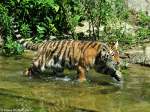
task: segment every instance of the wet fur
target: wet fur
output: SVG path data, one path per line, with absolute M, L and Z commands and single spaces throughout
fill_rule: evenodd
M 84 41 L 66 40 L 63 40 L 59 41 L 48 41 L 42 44 L 39 48 L 38 52 L 38 56 L 34 60 L 31 67 L 28 70 L 27 75 L 31 76 L 36 73 L 43 72 L 48 69 L 56 70 L 60 71 L 61 70 L 63 71 L 64 68 L 75 69 L 78 73 L 79 80 L 82 82 L 82 81 L 86 80 L 86 77 L 85 76 L 87 71 L 91 68 L 95 68 L 95 66 L 99 64 L 104 66 L 105 68 L 105 61 L 106 61 L 110 58 L 115 61 L 114 63 L 118 63 L 115 59 L 115 57 L 110 54 L 111 52 L 110 48 L 105 44 L 100 42 L 92 41 Z M 101 62 L 99 60 L 103 61 L 100 63 L 96 63 L 97 61 Z

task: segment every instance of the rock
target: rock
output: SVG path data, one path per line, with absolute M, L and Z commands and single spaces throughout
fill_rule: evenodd
M 84 35 L 89 35 L 88 31 L 89 29 L 89 22 L 87 21 L 83 21 L 82 24 L 82 26 L 78 26 L 75 28 L 75 32 L 78 33 L 84 33 Z
M 150 0 L 126 0 L 127 3 L 129 8 L 134 10 L 137 11 L 147 11 L 149 16 L 150 16 Z
M 145 46 L 144 49 L 144 53 L 147 58 L 150 58 L 150 46 Z
M 137 47 L 130 50 L 125 51 L 129 54 L 129 58 L 127 59 L 123 59 L 123 60 L 128 62 L 129 63 L 136 64 L 140 64 L 150 66 L 150 44 L 148 44 L 146 45 L 141 48 L 142 47 Z

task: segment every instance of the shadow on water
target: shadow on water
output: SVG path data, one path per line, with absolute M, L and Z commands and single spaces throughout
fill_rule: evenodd
M 123 87 L 122 89 L 117 86 L 113 84 L 112 80 L 109 76 L 96 73 L 92 70 L 88 73 L 88 81 L 84 83 L 79 83 L 72 78 L 68 82 L 68 79 L 58 78 L 44 77 L 40 79 L 33 79 L 35 78 L 30 79 L 26 77 L 21 76 L 23 70 L 31 64 L 31 58 L 22 58 L 4 57 L 0 56 L 0 111 L 3 109 L 25 109 L 22 111 L 45 112 L 141 112 L 141 111 L 145 112 L 149 112 L 150 102 L 150 68 L 142 66 L 136 65 L 131 65 L 128 70 L 122 70 L 124 81 Z M 64 74 L 72 74 L 66 76 L 70 78 L 75 75 L 75 72 L 70 71 L 66 70 Z

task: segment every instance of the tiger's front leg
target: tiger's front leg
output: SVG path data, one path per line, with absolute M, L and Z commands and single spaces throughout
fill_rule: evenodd
M 87 81 L 86 80 L 86 75 L 85 77 L 86 69 L 84 67 L 80 66 L 78 66 L 77 69 L 78 74 L 78 78 L 79 82 Z

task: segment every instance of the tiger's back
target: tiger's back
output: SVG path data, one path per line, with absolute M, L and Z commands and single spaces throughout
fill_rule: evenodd
M 62 41 L 48 41 L 41 45 L 41 46 L 38 51 L 38 55 L 39 55 L 36 60 L 35 63 L 36 66 L 40 66 L 45 67 L 40 69 L 43 71 L 46 67 L 50 68 L 55 67 L 57 68 L 62 66 L 63 67 L 73 68 L 77 66 L 77 65 L 81 65 L 85 67 L 88 65 L 90 66 L 93 64 L 96 57 L 96 55 L 99 51 L 101 44 L 97 42 L 85 41 L 66 40 L 65 40 L 60 40 Z

